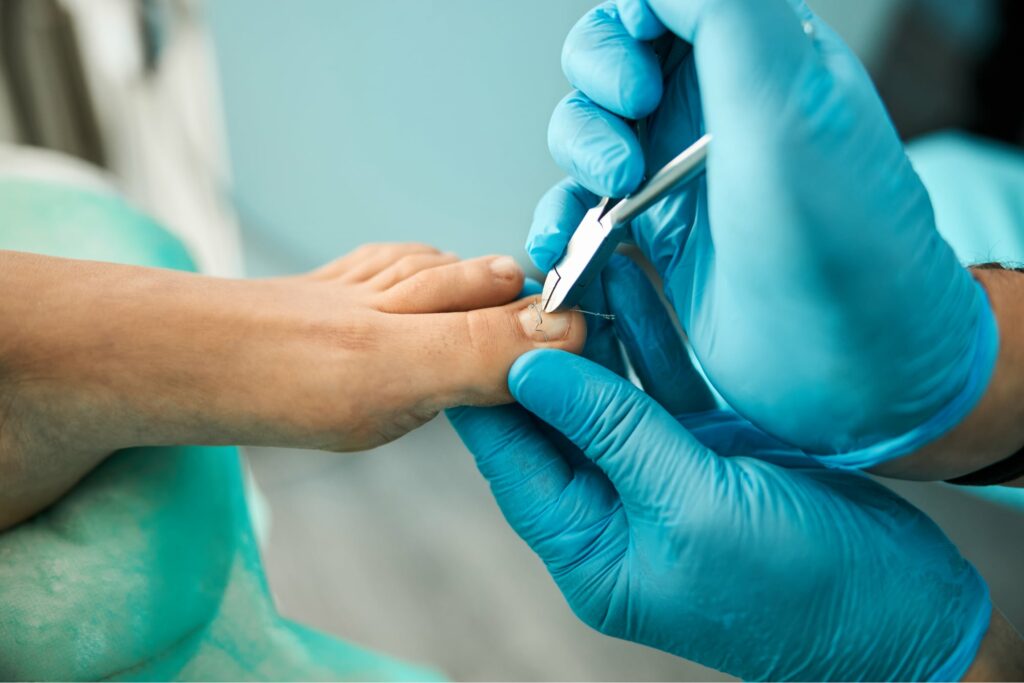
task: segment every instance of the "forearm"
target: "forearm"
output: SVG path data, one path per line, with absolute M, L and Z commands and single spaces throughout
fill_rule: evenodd
M 1012 271 L 979 269 L 972 272 L 986 291 L 996 317 L 999 330 L 1000 344 L 996 367 L 988 388 L 981 401 L 962 423 L 948 434 L 914 454 L 875 468 L 874 473 L 907 479 L 944 480 L 974 472 L 1008 457 L 1024 447 L 1024 274 Z M 1024 481 L 1018 480 L 1013 485 L 1024 486 Z

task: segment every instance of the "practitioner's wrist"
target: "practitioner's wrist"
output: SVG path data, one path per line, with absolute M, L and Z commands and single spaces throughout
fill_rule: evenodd
M 999 351 L 994 372 L 981 401 L 961 423 L 946 435 L 915 453 L 872 469 L 873 473 L 900 478 L 924 480 L 947 480 L 980 470 L 1012 455 L 1024 446 L 1024 330 L 1024 274 L 996 269 L 972 269 L 972 273 L 984 288 L 996 318 L 999 332 Z
M 1024 680 L 1024 641 L 1021 637 L 998 610 L 993 609 L 989 628 L 982 642 L 974 661 L 964 677 L 964 681 L 1003 681 Z

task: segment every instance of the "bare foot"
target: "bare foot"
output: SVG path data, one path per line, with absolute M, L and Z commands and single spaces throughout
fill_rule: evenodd
M 283 445 L 344 451 L 366 449 L 394 439 L 453 405 L 490 405 L 508 401 L 506 374 L 516 357 L 533 348 L 582 349 L 586 329 L 580 313 L 542 315 L 531 299 L 515 300 L 523 285 L 523 273 L 509 257 L 488 257 L 464 261 L 421 244 L 371 244 L 304 276 L 255 281 L 212 278 L 179 272 L 0 251 L 0 409 L 0 528 L 18 521 L 54 500 L 112 451 L 134 446 L 185 444 Z
M 577 352 L 582 349 L 586 332 L 582 315 L 575 313 L 543 314 L 536 297 L 515 300 L 525 281 L 522 271 L 511 257 L 492 256 L 463 261 L 420 244 L 370 244 L 305 277 L 338 296 L 338 307 L 326 307 L 323 312 L 331 314 L 330 330 L 344 330 L 348 343 L 332 344 L 340 357 L 335 374 L 325 375 L 323 391 L 334 394 L 335 402 L 345 404 L 344 419 L 337 421 L 331 443 L 321 445 L 336 450 L 362 449 L 391 440 L 425 422 L 445 408 L 457 405 L 493 405 L 511 401 L 506 382 L 508 370 L 517 357 L 533 348 L 557 348 Z

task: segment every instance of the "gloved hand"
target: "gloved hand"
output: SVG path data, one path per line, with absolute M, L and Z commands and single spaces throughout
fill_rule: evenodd
M 527 248 L 540 269 L 549 269 L 596 195 L 624 196 L 705 131 L 714 134 L 705 179 L 655 206 L 631 224 L 635 240 L 663 277 L 666 291 L 709 379 L 730 406 L 764 430 L 839 467 L 868 467 L 916 450 L 960 423 L 984 393 L 995 362 L 998 334 L 987 298 L 936 231 L 930 202 L 864 69 L 839 37 L 797 0 L 621 0 L 591 10 L 570 32 L 563 51 L 563 68 L 575 90 L 557 106 L 548 139 L 554 159 L 572 176 L 548 193 L 538 207 Z M 640 119 L 637 134 L 626 121 Z
M 555 350 L 526 353 L 512 368 L 508 385 L 521 405 L 449 411 L 449 417 L 476 459 L 509 523 L 540 556 L 577 616 L 605 634 L 643 643 L 750 680 L 958 680 L 970 666 L 988 624 L 991 609 L 985 584 L 936 526 L 918 510 L 862 474 L 827 469 L 791 450 L 731 413 L 704 410 L 710 403 L 698 394 L 684 410 L 701 410 L 678 421 L 660 404 L 611 371 L 585 359 Z M 614 324 L 648 393 L 682 402 L 678 387 L 690 374 L 684 349 L 644 276 L 620 264 L 604 273 L 609 303 L 618 314 Z M 768 462 L 788 460 L 789 468 Z

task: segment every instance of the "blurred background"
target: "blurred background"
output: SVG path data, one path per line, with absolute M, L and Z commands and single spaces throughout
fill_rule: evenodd
M 312 268 L 368 241 L 425 241 L 465 257 L 508 252 L 520 258 L 534 202 L 560 175 L 546 152 L 547 116 L 568 87 L 558 67 L 562 38 L 595 0 L 521 0 L 505 3 L 470 0 L 206 0 L 0 0 L 0 141 L 60 152 L 103 171 L 93 175 L 157 217 L 186 242 L 206 273 L 268 277 Z M 466 452 L 443 418 L 372 454 L 341 455 L 251 448 L 247 455 L 257 484 L 253 497 L 270 583 L 283 614 L 375 649 L 432 666 L 457 679 L 545 679 L 646 680 L 721 679 L 720 675 L 674 657 L 600 636 L 578 623 L 532 553 L 508 530 Z M 951 126 L 1017 145 L 1024 141 L 1024 96 L 1020 87 L 1024 7 L 1018 0 L 808 0 L 847 39 L 868 66 L 901 134 L 910 139 Z M 1024 502 L 1012 495 L 984 498 L 942 485 L 900 484 L 897 489 L 932 514 L 988 578 L 996 600 L 1020 629 L 1024 626 Z M 74 164 L 48 164 L 46 155 L 0 145 L 0 164 L 29 173 L 75 175 Z

